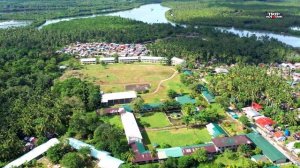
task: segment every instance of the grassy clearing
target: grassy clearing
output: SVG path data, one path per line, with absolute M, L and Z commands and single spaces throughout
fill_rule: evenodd
M 146 127 L 155 128 L 159 128 L 163 127 L 170 126 L 170 123 L 165 113 L 161 112 L 156 112 L 152 113 L 147 113 L 143 115 L 143 116 L 139 118 L 140 123 L 144 123 L 142 124 Z
M 86 65 L 80 70 L 67 71 L 62 78 L 63 79 L 74 76 L 82 78 L 92 82 L 96 84 L 101 85 L 101 89 L 105 92 L 116 92 L 125 90 L 125 85 L 130 84 L 143 84 L 150 83 L 151 87 L 150 92 L 154 91 L 157 87 L 160 81 L 170 77 L 174 72 L 172 68 L 168 66 L 159 65 L 151 64 L 113 64 L 104 66 L 100 65 Z
M 168 99 L 167 92 L 169 89 L 173 89 L 174 90 L 178 93 L 189 93 L 190 91 L 188 87 L 181 83 L 180 79 L 180 75 L 178 74 L 171 80 L 164 82 L 161 86 L 159 90 L 156 94 L 147 94 L 143 95 L 144 100 L 147 102 L 162 102 L 160 101 Z
M 105 122 L 106 122 L 119 128 L 123 129 L 123 127 L 120 116 L 119 115 L 116 115 L 112 116 L 102 116 L 101 119 Z
M 205 142 L 209 142 L 211 141 L 211 137 L 208 132 L 206 128 L 200 129 L 194 129 L 190 128 L 190 129 L 185 128 L 181 128 L 181 129 L 172 130 L 152 131 L 142 132 L 142 134 L 144 138 L 144 142 L 149 146 L 154 143 L 160 144 L 160 145 L 164 144 L 168 144 L 174 147 L 179 146 L 184 146 L 188 145 L 197 144 Z

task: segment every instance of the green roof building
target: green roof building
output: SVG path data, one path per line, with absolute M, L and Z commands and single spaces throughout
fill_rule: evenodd
M 195 104 L 196 102 L 196 100 L 187 95 L 183 95 L 185 96 L 180 96 L 175 98 L 175 100 L 181 104 L 182 105 L 190 103 L 191 104 Z
M 206 125 L 208 131 L 211 136 L 215 138 L 218 137 L 227 136 L 226 132 L 217 124 L 213 123 L 209 123 L 211 124 Z
M 171 157 L 182 157 L 183 155 L 182 149 L 179 147 L 173 147 L 173 148 L 157 149 L 157 154 L 159 159 L 165 159 Z
M 288 162 L 288 159 L 278 150 L 263 137 L 260 134 L 256 133 L 253 132 L 246 135 L 257 147 L 261 149 L 264 155 L 273 163 L 278 164 Z
M 207 90 L 203 90 L 202 93 L 203 97 L 205 98 L 208 103 L 214 103 L 215 102 L 215 98 L 214 95 Z

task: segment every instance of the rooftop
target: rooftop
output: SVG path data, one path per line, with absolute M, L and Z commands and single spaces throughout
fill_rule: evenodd
M 212 137 L 227 136 L 226 132 L 217 124 L 213 123 L 209 123 L 211 124 L 206 125 L 208 132 L 209 130 L 210 135 L 214 136 Z
M 191 104 L 195 104 L 196 102 L 196 100 L 187 95 L 183 95 L 185 96 L 180 96 L 175 98 L 175 100 L 181 104 L 182 105 L 190 103 Z
M 140 131 L 135 118 L 133 114 L 134 113 L 126 112 L 121 114 L 121 118 L 125 133 L 128 141 L 129 141 L 130 138 L 136 138 L 143 139 L 143 138 Z
M 258 119 L 257 118 L 256 123 L 262 127 L 264 127 L 268 125 L 273 125 L 276 123 L 270 118 L 266 117 L 262 117 Z
M 111 93 L 107 93 L 102 95 L 102 99 L 101 101 L 102 103 L 106 103 L 111 100 L 127 99 L 132 99 L 137 97 L 137 95 L 135 91 L 129 91 L 127 92 L 121 92 Z
M 246 135 L 256 146 L 262 150 L 264 155 L 269 158 L 273 162 L 278 160 L 287 159 L 285 156 L 272 145 L 264 138 L 260 135 L 256 133 L 250 133 Z
M 252 144 L 252 142 L 246 137 L 248 136 L 242 135 L 238 135 L 236 136 L 228 137 L 224 137 L 216 138 L 212 139 L 212 142 L 216 145 L 214 146 L 221 147 L 226 147 L 239 145 L 248 144 Z
M 25 163 L 29 162 L 34 159 L 46 152 L 48 150 L 55 145 L 59 143 L 59 140 L 55 138 L 51 139 L 45 143 L 35 148 L 29 152 L 27 153 L 15 160 L 3 167 L 5 168 L 9 168 L 18 167 Z

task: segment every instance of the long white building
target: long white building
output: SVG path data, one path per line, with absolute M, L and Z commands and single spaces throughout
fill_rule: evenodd
M 162 63 L 160 64 L 166 63 L 166 59 L 167 61 L 166 57 L 161 57 L 147 56 L 141 56 L 140 59 L 141 62 L 146 63 Z
M 105 105 L 109 105 L 120 104 L 130 103 L 133 99 L 137 98 L 137 95 L 135 91 L 130 91 L 126 92 L 122 92 L 110 93 L 102 94 L 102 98 L 101 103 Z
M 140 61 L 139 56 L 133 56 L 129 57 L 119 57 L 118 59 L 120 63 L 128 63 L 139 62 Z
M 97 63 L 97 59 L 95 58 L 81 58 L 80 61 L 82 64 L 96 64 Z
M 56 138 L 52 138 L 54 139 L 51 139 L 45 143 L 35 148 L 29 152 L 25 154 L 19 158 L 15 160 L 8 164 L 9 165 L 4 166 L 4 168 L 9 168 L 18 167 L 24 164 L 25 163 L 29 162 L 38 157 L 47 151 L 52 147 L 59 143 L 59 140 Z
M 107 57 L 103 58 L 99 58 L 99 62 L 101 63 L 102 62 L 109 64 L 110 63 L 115 63 L 115 58 L 113 57 Z
M 94 146 L 90 145 L 79 140 L 73 138 L 69 138 L 69 145 L 78 150 L 79 150 L 86 147 L 90 148 L 91 152 L 90 155 L 94 158 L 99 160 L 98 167 L 103 168 L 120 168 L 121 166 L 124 162 L 121 160 L 117 158 L 110 156 L 110 154 L 109 152 L 97 150 Z
M 139 129 L 138 125 L 134 116 L 133 113 L 129 112 L 126 112 L 121 114 L 121 118 L 125 133 L 128 143 L 129 144 L 136 142 L 138 142 L 142 143 L 142 140 L 143 138 Z

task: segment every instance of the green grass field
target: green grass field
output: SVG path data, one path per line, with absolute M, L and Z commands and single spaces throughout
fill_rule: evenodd
M 170 77 L 175 72 L 171 67 L 167 66 L 152 64 L 112 64 L 104 66 L 100 65 L 85 65 L 82 70 L 71 71 L 67 71 L 62 78 L 71 77 L 75 75 L 92 82 L 101 86 L 101 89 L 105 92 L 116 92 L 125 90 L 125 85 L 132 84 L 145 84 L 150 83 L 151 87 L 150 92 L 154 91 L 157 87 L 160 81 Z
M 211 141 L 211 137 L 208 132 L 206 128 L 200 129 L 196 129 L 188 128 L 190 129 L 185 128 L 181 128 L 181 129 L 172 130 L 152 131 L 142 132 L 142 135 L 144 139 L 145 144 L 147 144 L 150 148 L 151 144 L 156 143 L 160 145 L 164 144 L 168 144 L 174 147 L 179 146 L 183 146 L 197 144 Z
M 105 122 L 106 122 L 119 128 L 123 129 L 123 127 L 120 116 L 119 115 L 116 115 L 112 116 L 101 116 L 101 119 Z
M 139 122 L 144 124 L 145 127 L 154 128 L 159 128 L 163 127 L 170 126 L 170 123 L 165 113 L 161 112 L 155 112 L 153 113 L 147 113 L 143 115 L 143 116 L 139 118 Z
M 190 91 L 190 89 L 188 87 L 181 83 L 180 79 L 180 75 L 178 74 L 171 80 L 164 82 L 161 86 L 159 90 L 156 94 L 147 94 L 143 95 L 144 100 L 147 102 L 160 102 L 168 99 L 167 92 L 169 89 L 173 89 L 174 90 L 178 93 L 182 93 L 181 92 L 185 93 L 189 93 Z

